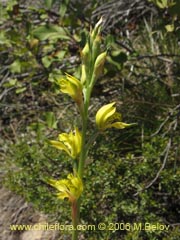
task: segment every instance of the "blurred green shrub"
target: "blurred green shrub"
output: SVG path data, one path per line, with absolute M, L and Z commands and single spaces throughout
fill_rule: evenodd
M 91 167 L 87 167 L 85 176 L 86 188 L 84 194 L 85 199 L 82 206 L 82 224 L 87 224 L 96 225 L 101 222 L 108 224 L 111 223 L 147 223 L 145 222 L 167 224 L 167 222 L 178 222 L 178 216 L 176 213 L 179 204 L 177 199 L 179 194 L 178 187 L 180 183 L 177 170 L 172 169 L 173 160 L 169 159 L 168 164 L 156 182 L 151 188 L 145 189 L 146 185 L 154 178 L 161 165 L 161 160 L 158 156 L 163 150 L 166 143 L 166 139 L 156 138 L 145 143 L 142 156 L 136 156 L 129 154 L 124 157 L 120 157 L 123 146 L 117 150 L 117 146 L 109 144 L 110 139 L 107 139 L 106 144 L 101 138 L 100 143 L 100 149 L 96 146 L 92 149 L 90 158 L 87 163 L 91 161 Z M 58 151 L 49 147 L 45 144 L 34 141 L 30 142 L 28 136 L 27 139 L 22 139 L 17 144 L 10 146 L 10 150 L 11 154 L 7 155 L 7 163 L 9 170 L 5 180 L 6 185 L 19 194 L 23 195 L 28 201 L 33 202 L 35 207 L 47 213 L 61 223 L 68 219 L 68 208 L 65 202 L 58 201 L 54 194 L 48 188 L 43 180 L 50 176 L 54 178 L 64 177 L 70 169 L 70 165 L 67 157 Z M 121 231 L 91 231 L 83 233 L 86 238 L 91 239 L 161 239 L 165 239 L 174 234 L 175 229 L 171 226 L 169 231 L 141 231 L 137 232 Z M 139 193 L 135 196 L 138 191 Z

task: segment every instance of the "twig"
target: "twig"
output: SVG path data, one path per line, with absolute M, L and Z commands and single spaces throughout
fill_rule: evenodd
M 3 78 L 0 82 L 0 88 L 8 78 L 9 74 L 9 70 L 3 77 Z M 2 71 L 2 72 L 6 70 L 7 68 L 6 66 Z
M 161 123 L 159 127 L 156 131 L 157 132 L 155 132 L 149 137 L 153 137 L 157 135 L 161 130 L 168 120 L 169 120 L 170 116 L 167 116 L 165 120 Z
M 168 158 L 169 151 L 171 147 L 172 141 L 172 139 L 170 138 L 168 143 L 164 151 L 165 154 L 162 166 L 161 167 L 156 175 L 156 177 L 144 188 L 146 189 L 152 186 L 155 181 L 159 178 L 161 172 L 164 168 L 167 161 L 167 156 Z
M 4 96 L 10 91 L 16 87 L 10 87 L 12 88 L 4 89 L 4 90 L 0 95 L 0 102 L 2 98 L 3 99 Z
M 173 108 L 169 114 L 166 118 L 160 125 L 156 132 L 155 132 L 149 137 L 153 137 L 159 133 L 163 127 L 174 114 L 174 112 L 178 110 L 179 109 L 180 111 L 180 104 L 178 105 L 174 108 Z M 170 124 L 170 125 L 168 129 L 163 135 L 163 138 L 172 128 L 174 132 L 175 131 L 177 127 L 178 122 L 176 118 L 175 120 L 173 120 Z M 179 112 L 178 114 L 177 112 L 177 118 L 178 116 Z M 171 127 L 174 126 L 173 128 Z
M 138 56 L 137 55 L 136 60 L 140 60 L 146 58 L 160 58 L 161 60 L 168 61 L 166 60 L 170 61 L 169 60 L 164 58 L 165 57 L 179 57 L 180 59 L 180 55 L 178 54 L 157 54 L 155 55 L 144 55 Z

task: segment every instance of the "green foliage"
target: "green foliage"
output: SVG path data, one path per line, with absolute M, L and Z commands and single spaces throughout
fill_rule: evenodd
M 38 38 L 42 41 L 49 39 L 50 40 L 54 40 L 61 39 L 68 40 L 70 38 L 67 34 L 67 29 L 65 32 L 65 29 L 58 27 L 60 26 L 52 25 L 49 25 L 45 26 L 40 26 L 33 30 L 32 33 L 33 36 Z
M 162 12 L 162 19 L 161 19 L 163 27 L 165 28 L 167 32 L 175 32 L 178 36 L 179 34 L 179 30 L 178 26 L 180 14 L 178 8 L 179 10 L 180 5 L 180 1 L 178 0 L 149 0 L 149 1 L 154 3 Z M 165 14 L 165 10 L 166 12 L 166 17 Z
M 45 6 L 49 9 L 51 9 L 52 6 L 56 0 L 44 0 L 45 4 Z
M 119 157 L 116 153 L 116 144 L 109 153 L 108 147 L 103 142 L 103 147 L 94 149 L 88 161 L 84 180 L 86 186 L 83 197 L 82 214 L 81 212 L 82 224 L 87 224 L 96 225 L 101 222 L 108 223 L 128 223 L 132 224 L 140 222 L 143 223 L 161 223 L 166 224 L 165 220 L 177 222 L 179 218 L 173 212 L 178 210 L 178 188 L 180 181 L 178 175 L 178 171 L 174 171 L 171 167 L 171 160 L 154 186 L 145 190 L 145 186 L 154 178 L 160 165 L 158 158 L 158 154 L 153 148 L 161 150 L 166 141 L 156 137 L 156 141 L 147 142 L 143 151 L 144 157 L 136 157 L 132 155 L 128 155 L 124 158 Z M 35 207 L 50 214 L 51 217 L 58 219 L 61 223 L 68 219 L 69 207 L 66 202 L 58 201 L 52 189 L 52 192 L 44 181 L 50 176 L 54 178 L 63 178 L 71 169 L 71 164 L 67 157 L 58 151 L 44 144 L 38 144 L 38 142 L 28 142 L 29 137 L 26 142 L 24 138 L 15 145 L 10 146 L 12 154 L 7 157 L 7 164 L 11 167 L 6 177 L 5 184 L 18 193 L 24 196 L 28 201 L 33 202 Z M 84 236 L 89 239 L 138 239 L 160 239 L 167 238 L 168 234 L 173 235 L 174 230 L 171 226 L 169 231 L 142 231 L 138 232 L 134 231 L 130 232 L 125 230 L 117 231 L 99 231 L 83 232 Z M 140 193 L 135 197 L 136 192 Z
M 163 9 L 166 8 L 170 7 L 175 5 L 176 3 L 174 0 L 170 1 L 172 0 L 149 0 L 154 3 L 158 6 L 158 7 Z

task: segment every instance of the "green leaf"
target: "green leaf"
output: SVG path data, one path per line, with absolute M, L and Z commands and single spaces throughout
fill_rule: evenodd
M 66 51 L 60 51 L 55 55 L 53 56 L 55 57 L 49 56 L 48 55 L 43 57 L 42 59 L 43 65 L 47 68 L 54 62 L 56 62 L 63 59 L 66 53 Z
M 11 87 L 12 87 L 16 85 L 17 81 L 17 79 L 11 79 L 10 81 L 3 84 L 3 87 L 8 87 L 6 88 Z
M 55 116 L 53 112 L 47 112 L 45 116 L 46 117 L 46 121 L 49 128 L 53 128 L 56 129 L 57 127 L 57 122 Z
M 71 38 L 67 35 L 67 31 L 64 30 L 64 28 L 60 27 L 57 25 L 46 25 L 38 27 L 37 28 L 33 30 L 32 34 L 39 39 L 43 41 L 43 40 L 52 39 L 61 39 L 68 40 Z
M 111 56 L 113 60 L 119 63 L 123 63 L 127 61 L 127 57 L 126 53 L 123 52 L 118 50 L 115 50 L 111 52 L 111 55 L 113 56 Z
M 107 49 L 110 48 L 111 48 L 111 47 L 114 43 L 115 41 L 114 36 L 109 34 L 109 35 L 106 36 L 106 43 Z
M 180 10 L 179 12 L 180 6 L 180 0 L 176 0 L 175 2 L 171 3 L 169 10 L 169 12 L 171 15 L 171 16 L 175 17 L 176 15 L 179 19 L 180 17 Z
M 27 88 L 25 87 L 20 87 L 22 88 L 18 88 L 16 91 L 16 94 L 19 94 L 25 91 L 26 91 Z
M 4 45 L 4 44 L 8 46 L 10 46 L 10 42 L 8 38 L 6 38 L 5 32 L 1 30 L 0 35 L 0 45 Z
M 42 59 L 42 61 L 43 65 L 47 68 L 50 66 L 53 61 L 53 58 L 48 56 L 44 56 Z
M 70 0 L 65 0 L 61 2 L 61 5 L 59 11 L 60 16 L 63 18 L 66 12 L 69 1 Z
M 111 56 L 109 56 L 107 57 L 107 61 L 115 66 L 120 70 L 125 62 L 127 61 L 127 55 L 125 53 L 118 50 L 115 50 L 111 52 Z
M 6 2 L 8 2 L 7 9 L 6 7 L 7 11 L 12 11 L 13 10 L 13 6 L 19 3 L 18 2 L 17 0 L 11 0 Z
M 53 0 L 44 0 L 45 4 L 48 9 L 52 9 L 51 8 L 55 1 Z
M 21 71 L 22 66 L 20 60 L 18 59 L 19 60 L 15 60 L 10 66 L 10 71 L 13 73 L 20 73 Z
M 57 60 L 62 60 L 64 57 L 66 53 L 66 51 L 60 51 L 56 53 L 55 58 L 59 59 Z

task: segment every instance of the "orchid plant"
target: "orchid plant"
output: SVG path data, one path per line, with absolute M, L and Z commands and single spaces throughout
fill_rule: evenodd
M 59 199 L 63 199 L 67 198 L 71 204 L 73 229 L 72 234 L 72 240 L 78 240 L 78 235 L 77 226 L 80 221 L 80 204 L 82 200 L 83 184 L 83 176 L 85 164 L 89 149 L 93 141 L 95 141 L 99 134 L 113 127 L 118 129 L 122 129 L 133 125 L 122 122 L 122 115 L 116 111 L 115 102 L 110 103 L 103 106 L 99 109 L 95 117 L 96 125 L 96 134 L 88 138 L 87 134 L 89 113 L 88 112 L 92 90 L 97 80 L 102 74 L 107 52 L 108 51 L 101 52 L 101 30 L 103 21 L 102 17 L 90 32 L 86 43 L 81 52 L 81 58 L 82 62 L 81 69 L 81 79 L 79 79 L 66 73 L 64 78 L 58 80 L 57 82 L 62 93 L 67 94 L 74 100 L 79 110 L 82 125 L 80 131 L 76 125 L 70 133 L 61 133 L 58 137 L 58 141 L 52 140 L 49 141 L 50 145 L 58 149 L 66 152 L 72 159 L 73 173 L 68 174 L 67 179 L 58 180 L 50 179 L 48 183 L 57 189 L 57 196 Z

